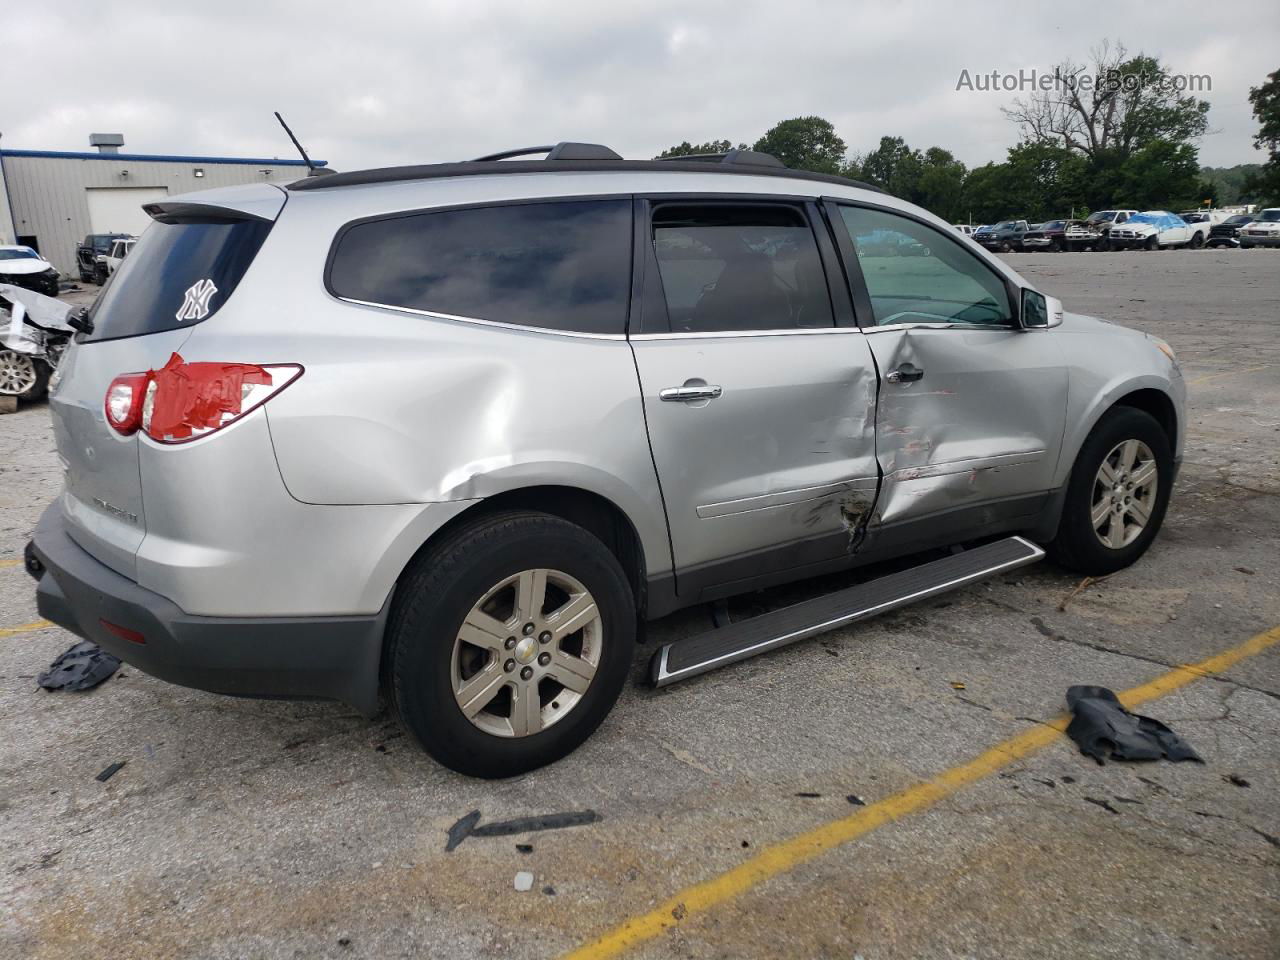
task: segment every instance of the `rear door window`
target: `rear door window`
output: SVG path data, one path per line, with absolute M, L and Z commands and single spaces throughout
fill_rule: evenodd
M 229 298 L 256 255 L 273 224 L 260 220 L 207 219 L 171 223 L 153 222 L 122 261 L 90 311 L 94 331 L 86 340 L 96 341 L 143 335 L 190 326 L 212 316 Z
M 710 333 L 833 327 L 834 319 L 826 280 L 814 234 L 803 211 L 789 205 L 671 204 L 658 206 L 653 215 L 653 242 L 666 300 L 671 332 Z
M 350 224 L 337 238 L 327 277 L 332 293 L 346 299 L 458 317 L 593 334 L 623 334 L 630 296 L 632 211 L 630 198 L 526 203 L 405 214 Z

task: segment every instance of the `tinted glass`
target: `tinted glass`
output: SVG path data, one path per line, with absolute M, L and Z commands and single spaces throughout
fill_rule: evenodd
M 330 269 L 330 287 L 340 297 L 457 316 L 578 332 L 619 334 L 624 332 L 629 298 L 631 259 L 631 204 L 629 200 L 593 200 L 519 204 L 414 214 L 356 224 L 340 235 Z
M 38 259 L 38 255 L 34 251 L 29 248 L 23 247 L 15 248 L 0 248 L 0 260 Z
M 211 316 L 229 298 L 264 241 L 272 224 L 252 219 L 248 221 L 200 221 L 177 223 L 152 222 L 114 274 L 89 312 L 95 328 L 90 340 L 116 339 L 190 326 Z
M 1012 318 L 1004 280 L 963 245 L 943 233 L 911 219 L 886 212 L 841 205 L 841 218 L 851 237 L 870 296 L 876 325 L 915 323 L 1012 324 Z
M 814 235 L 802 211 L 788 206 L 672 205 L 660 207 L 654 214 L 653 237 L 672 332 L 724 332 L 832 327 L 834 321 L 824 273 Z

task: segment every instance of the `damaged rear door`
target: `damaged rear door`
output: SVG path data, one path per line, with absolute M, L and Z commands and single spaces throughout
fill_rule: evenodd
M 680 595 L 721 595 L 807 565 L 846 558 L 858 539 L 878 484 L 874 445 L 875 372 L 866 340 L 853 322 L 851 305 L 831 241 L 815 203 L 680 197 L 640 203 L 637 270 L 644 290 L 642 311 L 633 311 L 631 334 L 653 454 L 668 515 Z
M 958 238 L 913 217 L 881 207 L 828 201 L 828 208 L 849 273 L 858 312 L 882 379 L 877 416 L 877 452 L 883 478 L 872 527 L 879 535 L 912 540 L 964 535 L 1039 514 L 1050 490 L 1064 430 L 1068 375 L 1048 330 L 1022 330 L 1015 317 L 1009 282 Z

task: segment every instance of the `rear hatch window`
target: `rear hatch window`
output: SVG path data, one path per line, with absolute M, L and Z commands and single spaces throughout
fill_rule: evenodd
M 114 274 L 89 312 L 94 331 L 86 341 L 102 341 L 144 335 L 191 326 L 213 315 L 229 297 L 255 257 L 273 224 L 259 219 L 213 218 L 151 223 Z

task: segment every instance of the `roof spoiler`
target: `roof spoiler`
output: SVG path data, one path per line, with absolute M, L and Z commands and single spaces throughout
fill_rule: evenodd
M 170 201 L 145 204 L 142 208 L 152 219 L 165 224 L 171 224 L 195 222 L 216 223 L 230 223 L 246 221 L 272 222 L 272 218 L 253 211 L 218 205 L 183 201 Z

